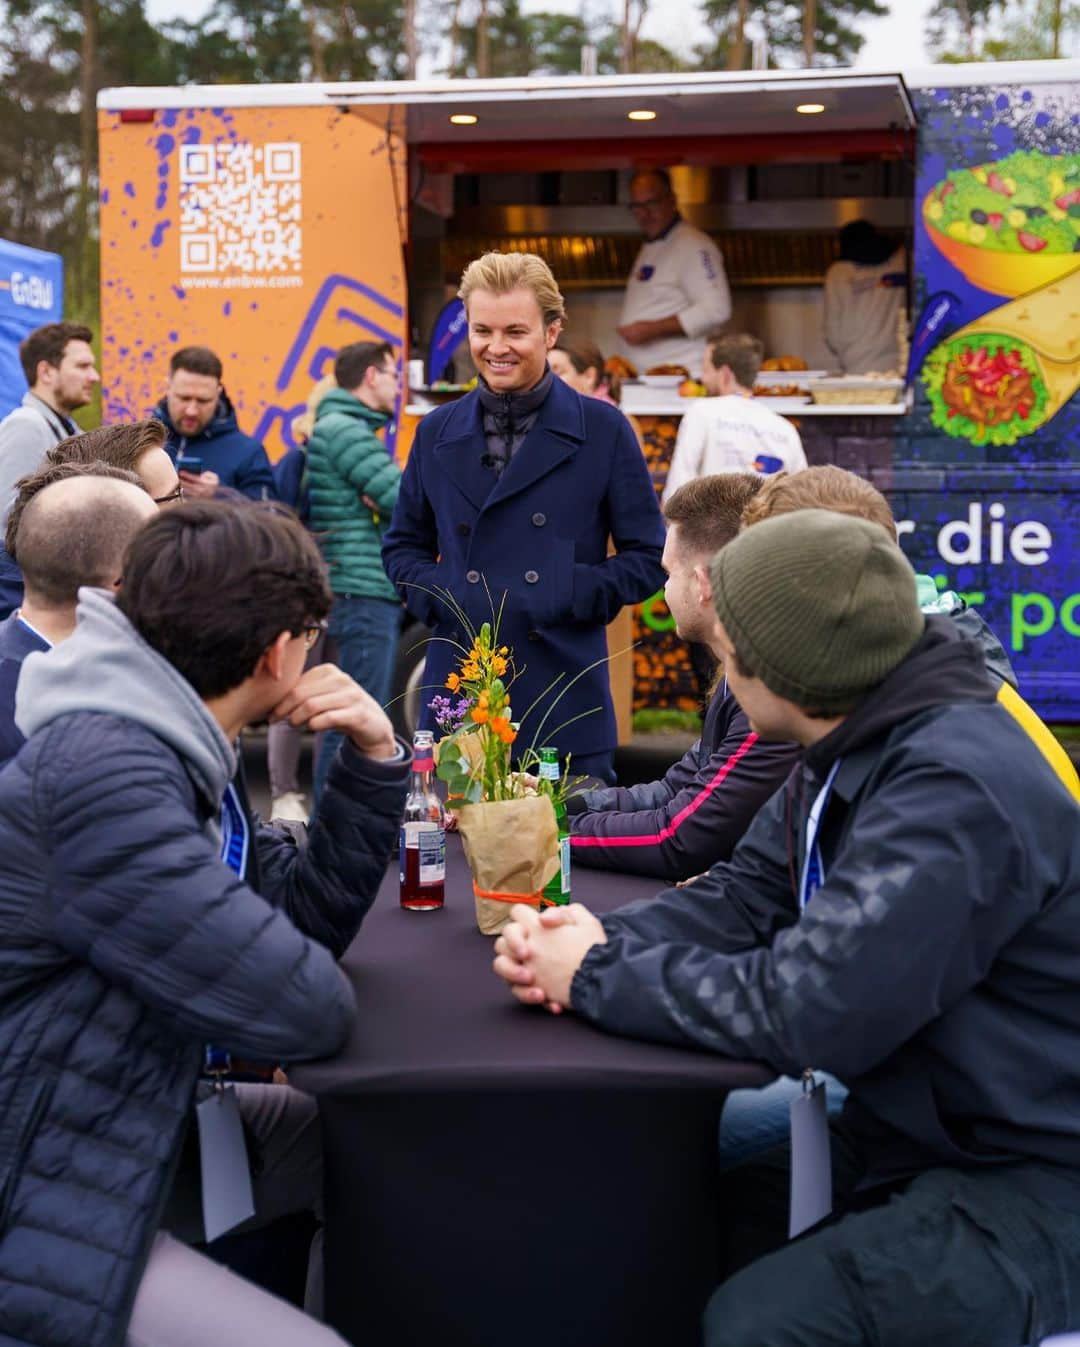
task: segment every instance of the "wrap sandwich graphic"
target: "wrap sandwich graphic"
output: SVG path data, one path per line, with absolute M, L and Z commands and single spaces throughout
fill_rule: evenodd
M 978 444 L 1008 445 L 1044 426 L 1080 390 L 1080 259 L 1070 274 L 997 307 L 959 329 L 927 356 L 922 371 L 934 425 L 951 435 Z

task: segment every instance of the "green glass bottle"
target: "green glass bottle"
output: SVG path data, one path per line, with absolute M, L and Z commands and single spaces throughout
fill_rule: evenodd
M 539 753 L 538 776 L 541 790 L 551 795 L 556 818 L 560 861 L 560 867 L 543 890 L 541 906 L 569 904 L 571 898 L 570 853 L 570 833 L 567 813 L 564 802 L 557 795 L 560 774 L 558 751 L 555 747 L 541 747 Z

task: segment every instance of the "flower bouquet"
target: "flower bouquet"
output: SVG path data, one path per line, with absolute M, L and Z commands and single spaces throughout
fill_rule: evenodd
M 544 887 L 559 871 L 560 860 L 554 801 L 562 799 L 571 784 L 566 772 L 557 782 L 537 782 L 529 773 L 540 761 L 535 745 L 518 754 L 515 768 L 513 747 L 520 731 L 510 701 L 514 673 L 513 654 L 498 641 L 499 614 L 475 631 L 458 608 L 472 642 L 467 650 L 463 647 L 458 669 L 447 676 L 446 688 L 455 699 L 439 694 L 429 703 L 440 731 L 437 776 L 447 785 L 473 881 L 479 930 L 485 935 L 497 934 L 508 921 L 510 906 L 517 901 L 541 906 Z M 546 715 L 536 730 L 542 732 Z

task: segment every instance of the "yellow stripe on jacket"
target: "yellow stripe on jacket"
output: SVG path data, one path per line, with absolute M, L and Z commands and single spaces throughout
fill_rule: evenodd
M 1065 750 L 1033 710 L 1010 685 L 1003 683 L 998 690 L 997 699 L 1001 706 L 1013 716 L 1028 735 L 1077 802 L 1080 803 L 1080 777 Z

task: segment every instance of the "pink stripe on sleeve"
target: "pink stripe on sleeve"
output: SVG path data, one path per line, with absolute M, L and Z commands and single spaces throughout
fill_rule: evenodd
M 687 819 L 692 816 L 723 782 L 734 767 L 757 740 L 758 734 L 751 732 L 743 741 L 735 752 L 723 763 L 714 776 L 690 802 L 658 833 L 620 836 L 571 835 L 571 847 L 630 846 L 656 846 L 672 838 Z

